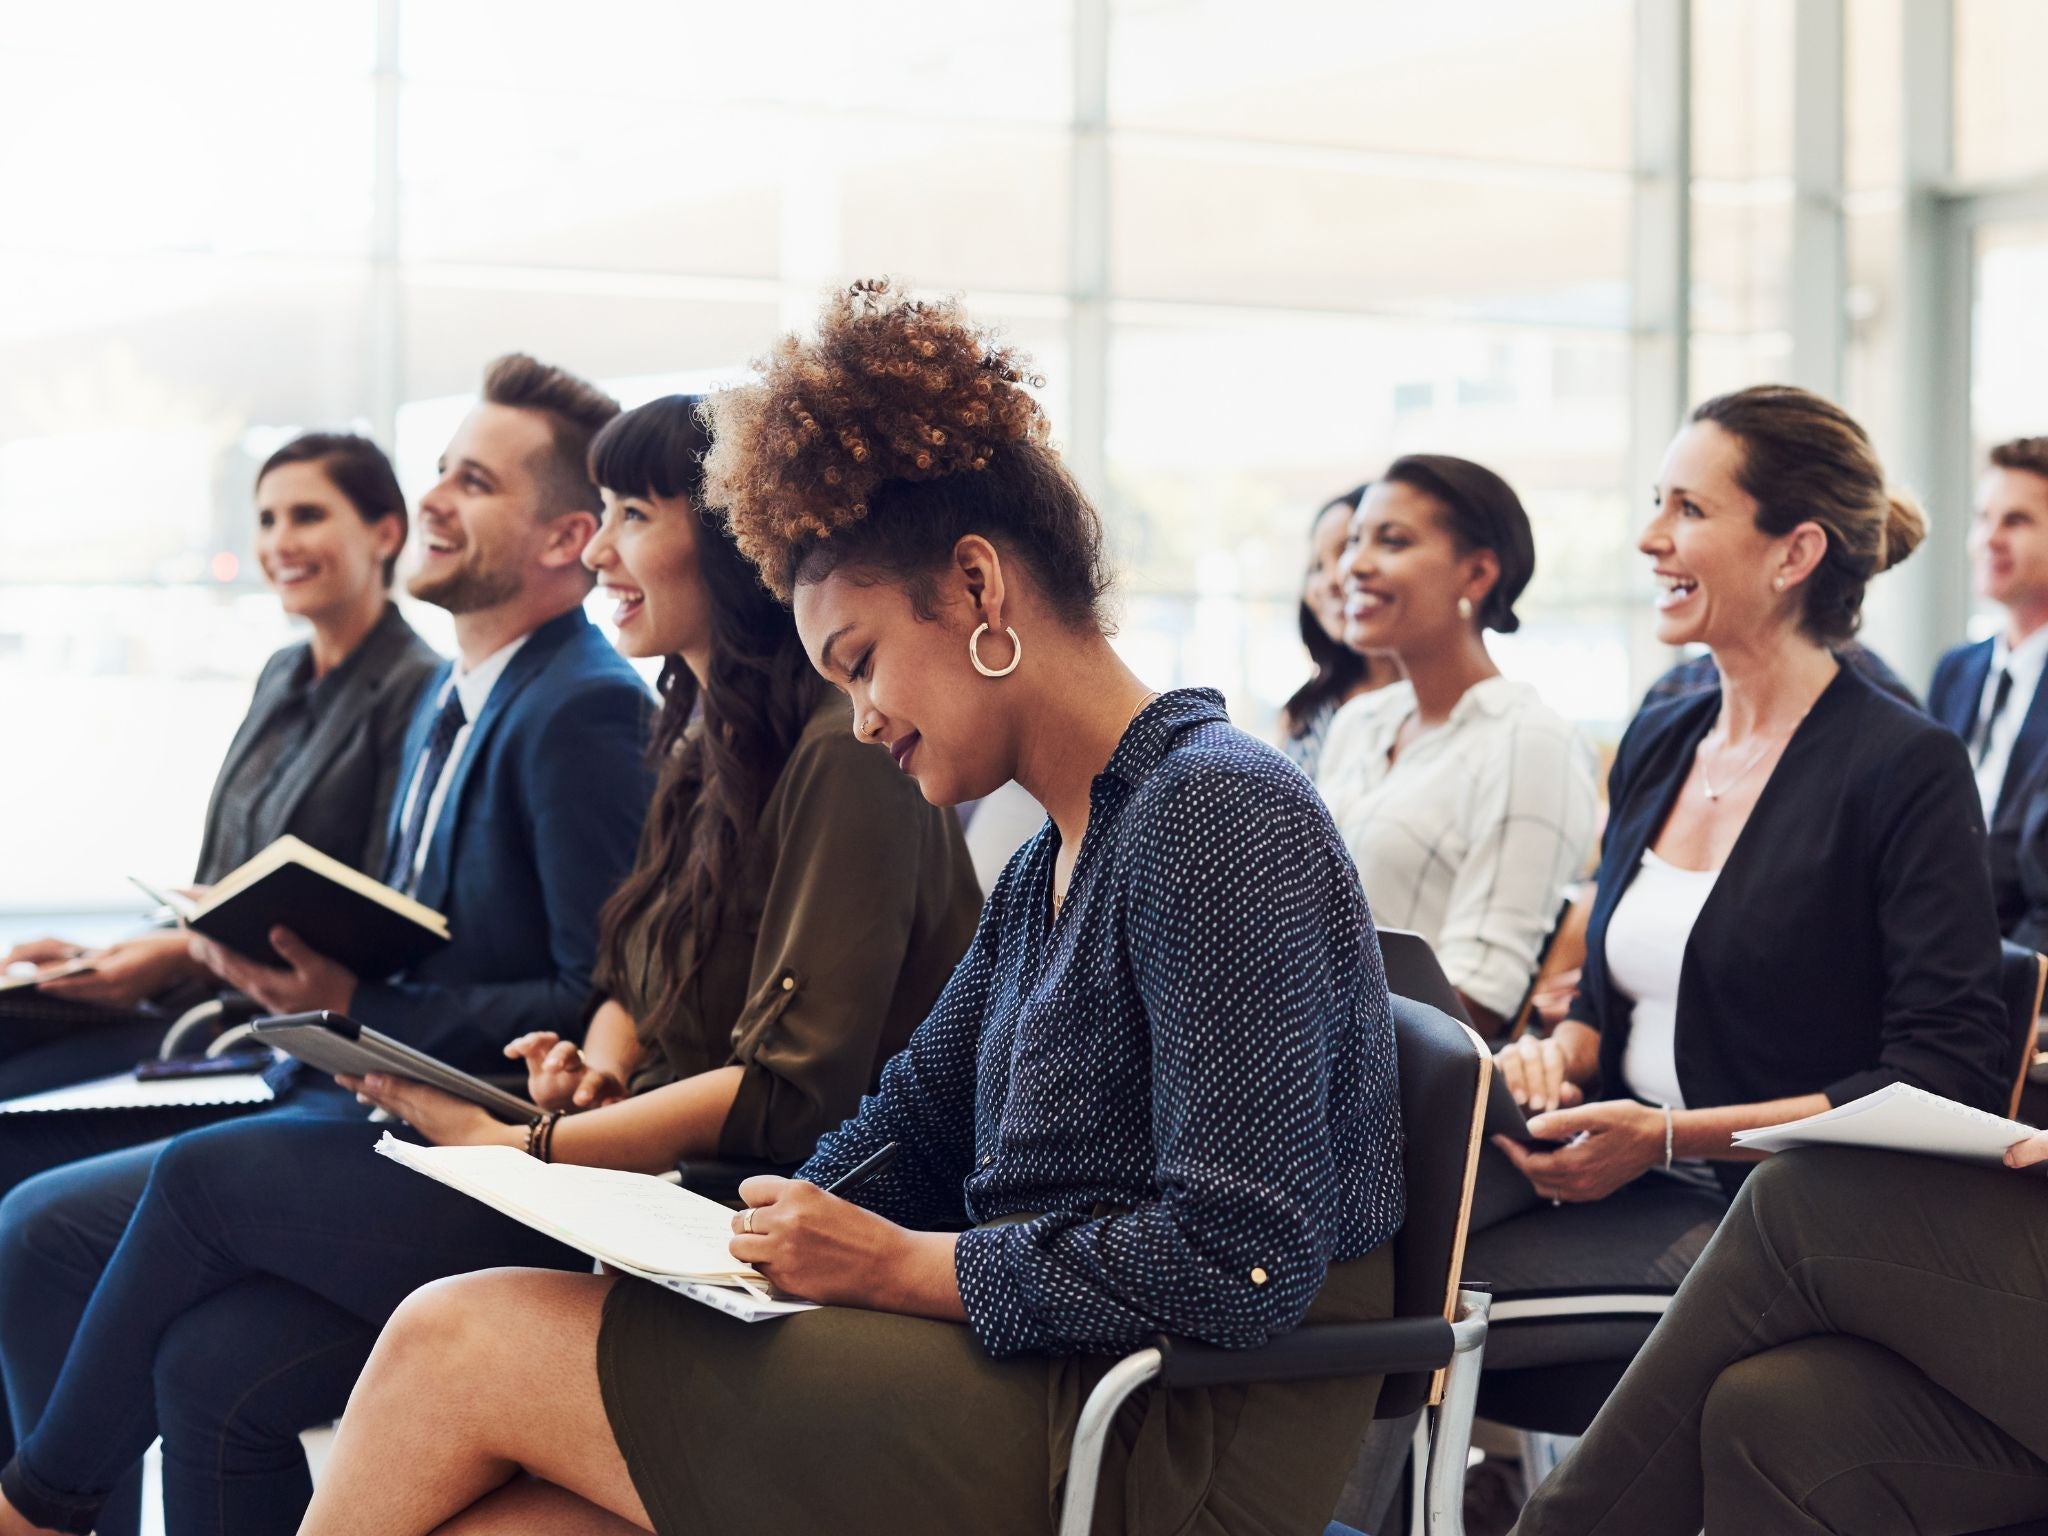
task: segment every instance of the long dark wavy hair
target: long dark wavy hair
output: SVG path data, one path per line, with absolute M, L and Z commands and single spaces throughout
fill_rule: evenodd
M 1289 737 L 1299 735 L 1319 710 L 1332 701 L 1341 703 L 1347 693 L 1370 675 L 1371 660 L 1327 635 L 1306 597 L 1299 604 L 1298 626 L 1301 639 L 1315 667 L 1313 675 L 1283 704 L 1283 718 Z M 1332 499 L 1318 509 L 1310 523 L 1310 533 L 1332 509 L 1342 506 L 1355 513 L 1370 485 L 1369 481 Z
M 826 687 L 807 659 L 790 613 L 770 594 L 718 518 L 701 510 L 702 461 L 711 443 L 698 396 L 677 395 L 659 399 L 622 414 L 603 429 L 590 447 L 591 481 L 618 497 L 686 498 L 695 514 L 698 566 L 709 603 L 712 632 L 704 685 L 678 656 L 667 657 L 656 685 L 661 704 L 650 751 L 658 767 L 670 769 L 650 810 L 637 864 L 600 913 L 600 953 L 607 972 L 625 975 L 625 934 L 645 921 L 658 955 L 678 958 L 690 942 L 691 968 L 666 967 L 658 995 L 641 1000 L 648 1013 L 664 1018 L 676 1008 L 738 888 L 746 843 L 754 834 L 764 803 Z

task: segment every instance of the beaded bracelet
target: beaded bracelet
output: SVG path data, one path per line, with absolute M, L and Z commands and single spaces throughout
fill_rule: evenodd
M 552 1142 L 555 1127 L 563 1112 L 556 1110 L 548 1110 L 537 1115 L 527 1126 L 525 1149 L 527 1154 L 544 1163 L 550 1162 L 552 1157 Z

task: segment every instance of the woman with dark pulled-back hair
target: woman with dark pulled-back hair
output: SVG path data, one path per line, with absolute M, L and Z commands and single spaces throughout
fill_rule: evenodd
M 1343 575 L 1344 639 L 1354 651 L 1382 653 L 1398 662 L 1401 680 L 1343 705 L 1329 729 L 1316 781 L 1355 860 L 1378 922 L 1422 934 L 1484 1034 L 1501 1034 L 1528 989 L 1566 889 L 1592 853 L 1597 809 L 1596 761 L 1589 742 L 1530 686 L 1501 676 L 1483 636 L 1518 628 L 1514 605 L 1534 571 L 1533 532 L 1519 499 L 1501 476 L 1471 461 L 1438 454 L 1398 458 L 1366 492 L 1353 518 Z
M 1230 1347 L 1258 1344 L 1303 1320 L 1381 1318 L 1392 1307 L 1388 1240 L 1402 1213 L 1390 1008 L 1369 916 L 1341 841 L 1312 790 L 1277 751 L 1230 727 L 1213 692 L 1152 693 L 1118 661 L 1101 627 L 1100 525 L 1046 439 L 1019 360 L 947 304 L 911 302 L 884 283 L 862 283 L 832 302 L 815 341 L 784 340 L 753 384 L 718 399 L 707 488 L 772 588 L 789 596 L 812 663 L 853 701 L 855 731 L 886 746 L 932 802 L 979 797 L 1014 777 L 1049 810 L 1049 822 L 1002 873 L 966 958 L 879 1088 L 793 1179 L 749 1180 L 733 1254 L 822 1308 L 749 1329 L 655 1286 L 607 1277 L 498 1273 L 414 1296 L 386 1330 L 342 1427 L 307 1533 L 821 1531 L 1049 1536 L 1078 1404 L 1114 1358 L 1161 1329 Z M 1154 1395 L 1114 1438 L 1096 1530 L 1239 1532 L 1320 1529 L 1335 1502 L 1377 1389 L 1354 1381 Z M 900 1150 L 887 1172 L 846 1199 L 822 1188 L 892 1141 Z
M 1298 631 L 1315 670 L 1283 704 L 1280 719 L 1280 749 L 1313 780 L 1335 713 L 1349 701 L 1399 679 L 1399 665 L 1389 658 L 1355 651 L 1344 643 L 1343 578 L 1352 519 L 1370 485 L 1360 485 L 1329 501 L 1317 511 L 1310 528 L 1309 555 L 1297 617 Z
M 441 660 L 404 620 L 388 595 L 393 571 L 408 534 L 404 497 L 387 457 L 369 438 L 317 431 L 285 442 L 262 463 L 254 487 L 254 560 L 288 617 L 308 624 L 311 634 L 270 656 L 218 774 L 208 806 L 194 884 L 211 885 L 282 835 L 294 835 L 354 868 L 374 872 L 381 861 L 386 817 L 414 701 Z M 153 1052 L 169 1018 L 219 985 L 188 952 L 189 935 L 174 927 L 146 932 L 94 951 L 58 938 L 36 939 L 0 955 L 0 968 L 33 963 L 50 973 L 26 1002 L 18 994 L 0 1003 L 0 1098 L 124 1069 Z M 136 1009 L 154 1000 L 160 1011 L 137 1016 Z
M 1666 645 L 1705 644 L 1721 675 L 1713 691 L 1646 707 L 1625 733 L 1610 776 L 1610 811 L 1581 980 L 1566 1018 L 1547 1038 L 1516 1041 L 1498 1059 L 1546 1152 L 1498 1142 L 1523 1177 L 1483 1168 L 1481 1207 L 1497 1215 L 1515 1185 L 1526 1210 L 1473 1234 L 1466 1263 L 1504 1295 L 1581 1289 L 1602 1293 L 1674 1286 L 1698 1258 L 1757 1157 L 1732 1145 L 1735 1131 L 1798 1119 L 1901 1082 L 1981 1110 L 2004 1112 L 2016 1067 L 1998 987 L 1999 935 L 1983 854 L 1984 824 L 1966 749 L 1945 727 L 1883 693 L 1831 652 L 1855 632 L 1868 580 L 1910 554 L 1925 532 L 1919 511 L 1889 492 L 1870 440 L 1839 406 L 1799 388 L 1761 385 L 1700 404 L 1667 450 L 1640 547 L 1658 576 L 1656 634 Z M 1489 1342 L 1488 1373 L 1552 1363 L 1509 1329 Z M 1740 1520 L 1710 1527 L 1732 1531 L 1796 1528 Z

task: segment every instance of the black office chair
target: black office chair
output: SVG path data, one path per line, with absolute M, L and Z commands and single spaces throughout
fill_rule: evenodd
M 1487 1297 L 1457 1288 L 1491 1067 L 1491 1057 L 1473 1031 L 1429 1006 L 1398 997 L 1393 1002 L 1405 1144 L 1406 1221 L 1394 1240 L 1395 1316 L 1379 1323 L 1305 1325 L 1259 1349 L 1228 1350 L 1162 1337 L 1112 1366 L 1082 1407 L 1068 1464 L 1060 1536 L 1087 1536 L 1102 1458 L 1116 1413 L 1132 1394 L 1149 1383 L 1157 1389 L 1373 1375 L 1385 1377 L 1373 1416 L 1398 1420 L 1434 1404 L 1437 1416 L 1427 1475 L 1427 1530 L 1434 1536 L 1462 1536 L 1463 1483 L 1474 1399 L 1485 1340 Z
M 2000 987 L 2013 1033 L 2015 1079 L 2008 1115 L 2017 1116 L 2035 1058 L 2039 1035 L 2038 1023 L 2044 989 L 2048 982 L 2048 958 L 2025 946 L 2002 940 Z

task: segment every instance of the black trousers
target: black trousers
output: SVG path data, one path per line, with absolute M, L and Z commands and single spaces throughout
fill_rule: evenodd
M 1535 1495 L 1515 1530 L 1519 1536 L 1808 1536 L 1959 1536 L 2048 1514 L 2048 1178 L 1901 1154 L 1807 1148 L 1767 1160 L 1750 1179 L 1658 1327 L 1579 1446 Z

